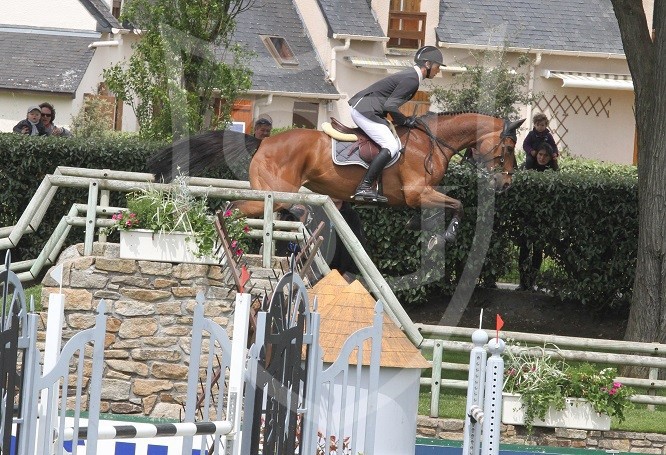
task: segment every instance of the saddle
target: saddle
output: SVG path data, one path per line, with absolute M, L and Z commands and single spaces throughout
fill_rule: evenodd
M 361 128 L 352 128 L 343 124 L 335 118 L 331 117 L 331 124 L 323 123 L 323 130 L 332 137 L 340 141 L 355 142 L 349 148 L 349 156 L 358 149 L 359 155 L 363 161 L 369 163 L 379 154 L 380 148 Z M 340 135 L 335 134 L 331 129 L 342 134 Z M 330 125 L 331 128 L 326 128 Z M 351 137 L 353 134 L 354 138 Z

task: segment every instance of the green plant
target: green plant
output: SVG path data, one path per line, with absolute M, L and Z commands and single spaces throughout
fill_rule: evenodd
M 152 186 L 127 194 L 127 209 L 114 214 L 112 218 L 115 222 L 112 227 L 102 230 L 107 235 L 116 230 L 148 229 L 160 233 L 184 232 L 191 233 L 197 248 L 197 256 L 211 256 L 215 249 L 218 236 L 206 196 L 194 196 L 191 192 L 184 176 L 179 174 L 169 186 Z M 233 252 L 239 257 L 247 249 L 246 236 L 249 230 L 245 216 L 238 210 L 226 209 L 222 218 L 230 240 Z
M 85 138 L 102 138 L 111 135 L 114 131 L 114 107 L 112 103 L 104 99 L 96 97 L 90 97 L 84 99 L 83 105 L 77 115 L 72 118 L 71 125 L 72 132 L 74 136 Z
M 617 373 L 616 368 L 607 368 L 599 369 L 590 364 L 569 365 L 559 356 L 557 346 L 546 344 L 542 347 L 530 347 L 515 345 L 516 350 L 508 349 L 505 359 L 505 379 L 502 391 L 521 395 L 525 417 L 525 426 L 530 432 L 535 419 L 544 419 L 549 408 L 560 410 L 565 408 L 567 398 L 582 398 L 588 401 L 597 412 L 618 418 L 621 423 L 625 417 L 625 411 L 631 407 L 630 398 L 633 393 L 632 389 L 614 380 Z

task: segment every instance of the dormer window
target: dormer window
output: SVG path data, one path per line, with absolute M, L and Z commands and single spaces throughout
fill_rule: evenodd
M 285 38 L 278 36 L 263 36 L 262 39 L 267 48 L 278 64 L 285 66 L 297 66 L 299 63 Z

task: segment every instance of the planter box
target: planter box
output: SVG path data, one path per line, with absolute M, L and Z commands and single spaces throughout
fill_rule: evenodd
M 551 408 L 547 413 L 544 420 L 535 419 L 533 426 L 567 428 L 589 430 L 598 430 L 605 431 L 609 430 L 611 421 L 610 416 L 597 413 L 593 408 L 586 400 L 579 398 L 567 398 L 565 408 L 561 411 L 555 410 Z M 514 425 L 524 425 L 524 412 L 520 395 L 503 393 L 502 416 L 502 423 Z
M 125 259 L 183 263 L 219 264 L 218 259 L 213 257 L 198 257 L 194 254 L 198 251 L 196 243 L 191 238 L 191 234 L 180 232 L 175 232 L 166 234 L 156 233 L 150 230 L 137 229 L 129 231 L 120 230 L 120 258 Z

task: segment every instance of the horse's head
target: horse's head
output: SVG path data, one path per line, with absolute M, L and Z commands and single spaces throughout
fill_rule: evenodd
M 475 148 L 472 149 L 471 154 L 466 155 L 466 159 L 471 159 L 478 167 L 483 168 L 493 177 L 495 191 L 499 193 L 507 190 L 511 185 L 516 166 L 515 149 L 517 141 L 517 130 L 526 119 L 522 119 L 517 121 L 511 122 L 505 119 L 503 129 L 485 135 L 479 138 Z

